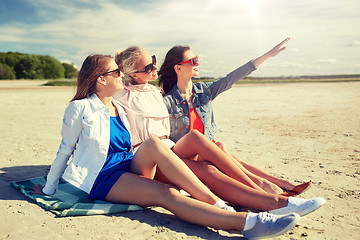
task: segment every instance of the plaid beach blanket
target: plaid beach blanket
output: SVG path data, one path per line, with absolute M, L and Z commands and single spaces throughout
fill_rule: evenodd
M 35 195 L 31 195 L 32 187 L 35 184 L 41 184 L 44 186 L 46 182 L 45 176 L 34 178 L 26 180 L 11 182 L 10 185 L 21 192 L 27 197 L 35 201 L 40 206 L 52 212 L 60 217 L 71 216 L 80 216 L 102 214 L 109 214 L 130 211 L 144 210 L 145 209 L 137 205 L 125 204 L 114 204 L 109 202 L 97 200 L 87 199 L 88 194 L 72 185 L 64 180 L 60 178 L 59 186 L 55 194 L 51 196 Z

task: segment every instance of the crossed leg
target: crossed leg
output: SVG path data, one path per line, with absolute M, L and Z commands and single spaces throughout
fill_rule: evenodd
M 191 194 L 194 198 L 210 204 L 215 204 L 220 199 L 209 190 L 196 176 L 176 154 L 172 151 L 156 137 L 152 137 L 141 145 L 134 155 L 131 165 L 131 171 L 142 176 L 150 179 L 154 178 L 157 168 L 174 184 L 182 188 Z
M 215 144 L 209 140 L 202 134 L 198 130 L 194 130 L 189 133 L 180 139 L 174 146 L 173 150 L 179 157 L 188 159 L 193 157 L 199 155 L 201 159 L 206 160 L 212 163 L 220 170 L 230 177 L 248 186 L 258 190 L 276 194 L 279 194 L 283 192 L 281 188 L 270 182 L 268 180 L 262 179 L 258 177 L 254 178 L 253 175 L 255 174 L 247 174 L 243 171 L 250 172 L 245 168 L 237 161 L 232 158 L 232 156 L 221 149 Z
M 237 205 L 253 208 L 260 209 L 267 211 L 280 208 L 287 206 L 288 202 L 288 198 L 287 197 L 276 194 L 267 193 L 250 187 L 228 176 L 222 172 L 215 166 L 209 162 L 205 161 L 194 161 L 186 159 L 182 159 L 187 165 L 195 174 L 211 191 L 222 199 Z
M 191 223 L 223 229 L 235 229 L 240 231 L 243 229 L 245 222 L 247 213 L 241 212 L 232 212 L 223 210 L 206 203 L 184 196 L 175 188 L 168 184 L 161 183 L 132 173 L 124 173 L 117 181 L 109 192 L 106 198 L 107 201 L 119 203 L 130 203 L 137 204 L 144 207 L 151 206 L 161 206 L 170 211 L 180 218 Z
M 250 178 L 256 183 L 263 188 L 273 188 L 274 184 L 279 187 L 285 190 L 291 191 L 295 186 L 296 188 L 296 184 L 290 181 L 284 179 L 278 178 L 258 168 L 243 161 L 237 157 L 229 153 L 225 146 L 222 142 L 216 142 L 215 144 L 227 154 L 232 157 L 232 158 L 239 168 L 241 168 L 246 175 Z
M 245 223 L 247 213 L 242 212 L 231 212 L 212 206 L 219 198 L 212 193 L 195 175 L 186 165 L 182 160 L 178 157 L 165 145 L 155 137 L 144 142 L 134 155 L 131 166 L 132 173 L 126 173 L 122 175 L 112 187 L 105 199 L 112 202 L 117 202 L 134 203 L 144 207 L 149 206 L 160 206 L 165 208 L 184 220 L 201 225 L 224 229 L 233 229 L 242 230 Z M 190 198 L 182 195 L 176 188 L 171 185 L 158 182 L 151 179 L 155 176 L 156 166 L 160 169 L 168 179 L 187 191 L 197 199 Z

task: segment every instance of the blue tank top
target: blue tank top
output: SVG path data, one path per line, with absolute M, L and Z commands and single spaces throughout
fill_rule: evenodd
M 131 160 L 133 156 L 131 152 L 131 146 L 130 135 L 126 128 L 123 124 L 119 116 L 114 117 L 110 117 L 110 141 L 109 148 L 106 161 L 100 173 L 109 169 L 123 161 Z
M 130 135 L 126 128 L 123 124 L 119 116 L 114 117 L 110 117 L 110 141 L 109 148 L 106 160 L 94 183 L 91 191 L 88 197 L 94 199 L 105 200 L 105 198 L 112 187 L 121 175 L 127 172 L 130 172 L 130 168 L 131 162 L 133 155 L 131 151 L 131 146 Z

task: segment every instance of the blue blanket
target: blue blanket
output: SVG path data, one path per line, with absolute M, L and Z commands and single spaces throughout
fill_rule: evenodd
M 40 184 L 44 186 L 46 182 L 46 178 L 44 176 L 22 181 L 12 182 L 9 184 L 42 207 L 52 212 L 60 217 L 71 216 L 80 216 L 102 214 L 109 214 L 130 211 L 142 210 L 145 209 L 137 205 L 121 204 L 114 204 L 109 202 L 97 200 L 87 199 L 88 194 L 70 184 L 64 180 L 60 178 L 59 186 L 55 194 L 51 196 L 35 195 L 31 195 L 30 193 L 34 184 Z

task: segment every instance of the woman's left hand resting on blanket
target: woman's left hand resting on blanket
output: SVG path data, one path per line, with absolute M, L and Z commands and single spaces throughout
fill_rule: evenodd
M 42 190 L 43 188 L 44 187 L 40 184 L 35 184 L 32 188 L 32 192 L 29 194 L 34 195 L 32 194 L 41 195 L 45 195 Z

